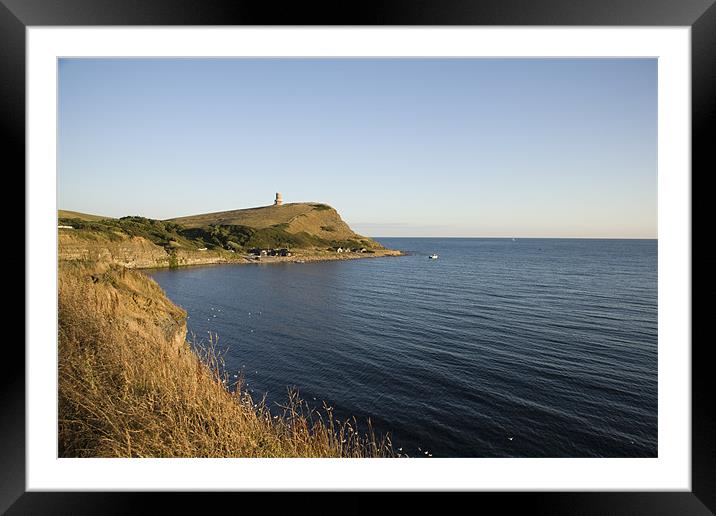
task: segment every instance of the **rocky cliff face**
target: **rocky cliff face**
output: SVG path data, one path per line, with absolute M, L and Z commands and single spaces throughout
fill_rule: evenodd
M 141 237 L 119 237 L 115 240 L 99 234 L 75 233 L 71 230 L 60 230 L 58 237 L 58 260 L 63 261 L 72 261 L 76 260 L 115 263 L 130 268 L 143 268 L 168 266 L 170 257 L 164 249 Z
M 194 251 L 180 250 L 176 250 L 176 266 L 197 265 L 201 265 L 225 263 L 247 262 L 242 256 L 237 256 L 233 253 L 221 250 Z
M 104 263 L 114 263 L 129 268 L 148 268 L 237 262 L 244 260 L 233 253 L 221 250 L 191 251 L 178 248 L 172 256 L 163 248 L 142 237 L 118 236 L 112 239 L 100 234 L 61 229 L 58 238 L 58 260 L 63 261 L 88 261 Z

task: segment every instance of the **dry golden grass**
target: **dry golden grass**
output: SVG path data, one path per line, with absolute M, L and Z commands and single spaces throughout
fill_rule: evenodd
M 307 214 L 315 209 L 311 203 L 290 203 L 279 206 L 265 206 L 194 215 L 174 218 L 169 220 L 187 227 L 200 227 L 212 224 L 235 224 L 248 226 L 256 228 L 265 228 L 276 224 L 289 223 L 298 216 Z
M 337 211 L 333 208 L 324 204 L 312 203 L 290 203 L 279 206 L 268 206 L 211 213 L 174 218 L 168 220 L 190 228 L 205 227 L 211 224 L 248 226 L 257 229 L 268 228 L 277 224 L 286 224 L 285 230 L 290 233 L 297 234 L 303 232 L 328 240 L 359 240 L 364 239 L 370 241 L 372 247 L 381 248 L 380 245 L 361 235 L 355 233 L 342 219 Z M 324 228 L 331 228 L 327 232 Z
M 97 215 L 89 214 L 78 212 L 66 210 L 58 210 L 58 218 L 74 218 L 82 220 L 91 221 L 97 221 L 107 219 L 113 219 L 113 217 L 108 217 Z
M 59 279 L 59 456 L 65 457 L 395 457 L 389 438 L 378 440 L 372 432 L 360 437 L 355 430 L 355 422 L 336 423 L 328 406 L 321 412 L 313 411 L 293 393 L 289 395 L 282 413 L 271 413 L 263 403 L 255 401 L 237 385 L 235 390 L 229 388 L 213 343 L 195 353 L 185 340 L 185 313 L 169 301 L 155 282 L 140 273 L 110 264 L 61 262 Z

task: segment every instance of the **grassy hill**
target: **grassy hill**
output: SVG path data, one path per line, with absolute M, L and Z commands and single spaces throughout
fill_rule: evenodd
M 58 224 L 69 228 L 60 230 L 60 247 L 74 256 L 87 254 L 87 247 L 108 248 L 116 254 L 128 257 L 134 252 L 141 254 L 154 263 L 158 257 L 144 249 L 129 249 L 132 245 L 146 241 L 162 249 L 168 256 L 168 263 L 175 263 L 182 254 L 206 251 L 238 256 L 254 248 L 289 248 L 292 252 L 301 250 L 305 253 L 331 253 L 334 248 L 366 249 L 368 253 L 387 252 L 380 244 L 351 230 L 335 209 L 325 204 L 313 203 L 296 203 L 280 206 L 272 206 L 229 211 L 182 217 L 162 221 L 138 216 L 130 216 L 114 219 L 63 210 L 58 212 Z
M 167 221 L 189 229 L 200 230 L 212 227 L 215 232 L 228 232 L 244 242 L 236 242 L 243 245 L 262 247 L 268 246 L 321 247 L 336 245 L 356 247 L 382 248 L 377 242 L 356 233 L 344 222 L 336 210 L 329 205 L 317 203 L 291 203 L 280 206 L 270 206 L 219 212 L 174 218 Z
M 104 216 L 89 214 L 78 212 L 66 210 L 58 210 L 58 219 L 76 219 L 84 221 L 112 220 L 114 218 Z

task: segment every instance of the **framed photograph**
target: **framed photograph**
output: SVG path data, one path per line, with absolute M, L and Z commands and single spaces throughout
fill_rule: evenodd
M 315 8 L 277 13 L 242 4 L 147 3 L 137 10 L 109 2 L 2 2 L 3 116 L 10 128 L 9 154 L 17 157 L 26 179 L 26 347 L 3 382 L 1 509 L 11 514 L 63 511 L 98 512 L 109 504 L 126 512 L 146 497 L 174 491 L 410 491 L 473 492 L 513 508 L 525 504 L 538 513 L 710 514 L 715 508 L 713 382 L 703 340 L 692 337 L 692 170 L 714 168 L 707 134 L 716 111 L 716 8 L 708 1 L 659 6 L 624 0 L 607 12 L 597 3 L 459 3 L 365 6 L 352 16 Z

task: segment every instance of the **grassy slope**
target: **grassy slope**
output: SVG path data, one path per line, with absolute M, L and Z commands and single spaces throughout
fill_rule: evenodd
M 169 220 L 187 227 L 200 227 L 212 224 L 229 225 L 243 225 L 258 228 L 268 227 L 276 224 L 287 223 L 294 217 L 313 211 L 314 207 L 308 203 L 293 203 L 280 206 L 271 206 L 234 210 L 226 211 L 180 217 Z
M 190 228 L 204 227 L 212 224 L 221 225 L 235 225 L 246 226 L 257 229 L 264 229 L 279 225 L 285 231 L 292 234 L 298 234 L 303 233 L 326 240 L 344 241 L 353 240 L 367 240 L 372 247 L 381 247 L 377 243 L 353 232 L 350 228 L 341 218 L 337 211 L 328 205 L 316 203 L 292 203 L 279 206 L 269 206 L 212 213 L 175 218 L 168 221 Z
M 85 221 L 97 221 L 107 219 L 114 219 L 110 217 L 101 216 L 66 210 L 58 210 L 58 219 L 77 219 Z
M 260 403 L 255 403 L 248 394 L 229 389 L 213 350 L 209 348 L 197 355 L 185 340 L 185 313 L 169 301 L 155 282 L 142 274 L 115 265 L 86 262 L 61 262 L 59 268 L 59 444 L 59 456 L 64 457 L 347 457 L 394 456 L 389 442 L 358 436 L 349 423 L 338 426 L 328 410 L 319 418 L 294 396 L 290 397 L 282 414 L 272 414 Z
M 64 225 L 70 225 L 76 230 L 70 234 L 77 237 L 92 240 L 97 240 L 101 238 L 117 241 L 125 240 L 132 237 L 142 237 L 161 247 L 170 248 L 177 246 L 192 249 L 205 246 L 204 241 L 196 241 L 185 237 L 181 234 L 182 228 L 174 224 L 147 218 L 134 216 L 115 219 L 88 220 L 77 218 L 60 218 L 59 222 Z

